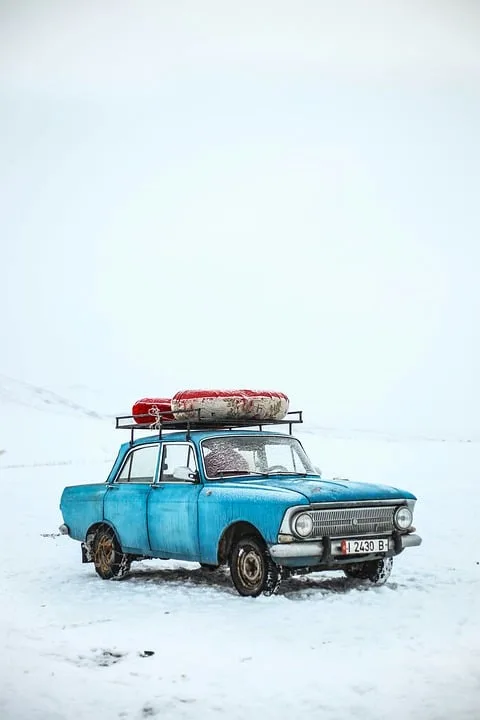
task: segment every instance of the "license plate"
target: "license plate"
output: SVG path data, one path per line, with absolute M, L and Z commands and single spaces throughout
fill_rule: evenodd
M 341 554 L 344 555 L 370 553 L 388 552 L 389 548 L 389 539 L 354 539 L 352 540 L 341 540 Z

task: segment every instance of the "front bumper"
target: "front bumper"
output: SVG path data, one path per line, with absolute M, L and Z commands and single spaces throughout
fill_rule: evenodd
M 276 564 L 294 567 L 311 566 L 325 566 L 334 567 L 338 565 L 360 562 L 381 557 L 397 555 L 408 547 L 420 546 L 422 538 L 415 534 L 402 534 L 389 538 L 389 549 L 387 553 L 363 555 L 341 555 L 341 539 L 335 539 L 325 538 L 320 541 L 308 541 L 276 544 L 269 547 L 269 553 Z

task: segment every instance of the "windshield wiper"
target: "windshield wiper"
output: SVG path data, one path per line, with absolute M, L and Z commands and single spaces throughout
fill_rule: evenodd
M 238 476 L 236 475 L 243 476 L 250 476 L 252 475 L 257 476 L 261 476 L 265 474 L 257 472 L 252 471 L 232 470 L 228 470 L 224 471 L 221 471 L 217 473 L 215 477 Z
M 264 472 L 260 473 L 261 475 L 265 477 L 269 477 L 275 475 L 287 475 L 292 476 L 290 475 L 305 477 L 309 475 L 311 475 L 311 473 L 300 472 L 294 471 L 273 471 L 269 472 Z
M 296 476 L 301 477 L 316 476 L 315 473 L 311 473 L 294 471 L 282 471 L 260 472 L 253 471 L 231 470 L 226 470 L 224 471 L 219 471 L 213 479 L 219 479 L 231 476 L 245 476 L 268 477 L 279 475 L 288 476 Z

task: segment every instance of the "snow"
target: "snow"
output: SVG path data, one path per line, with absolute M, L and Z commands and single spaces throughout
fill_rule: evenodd
M 101 581 L 90 565 L 81 565 L 79 543 L 58 534 L 60 493 L 66 484 L 104 481 L 122 435 L 112 429 L 114 423 L 57 405 L 58 414 L 25 407 L 3 399 L 3 415 L 42 427 L 42 443 L 31 442 L 23 431 L 23 463 L 9 461 L 10 454 L 20 460 L 19 429 L 3 423 L 0 480 L 3 514 L 0 537 L 3 554 L 3 580 L 0 586 L 0 641 L 3 648 L 0 679 L 0 719 L 8 720 L 78 720 L 157 717 L 171 719 L 319 717 L 323 720 L 404 718 L 414 716 L 421 720 L 472 719 L 480 716 L 480 553 L 478 541 L 480 446 L 474 442 L 389 441 L 372 436 L 327 437 L 307 431 L 298 433 L 313 461 L 322 466 L 324 476 L 340 475 L 363 481 L 381 481 L 413 491 L 418 497 L 415 524 L 424 544 L 397 557 L 391 577 L 384 587 L 370 589 L 348 583 L 341 573 L 317 574 L 289 579 L 272 598 L 244 599 L 236 594 L 226 571 L 206 572 L 194 563 L 151 561 L 133 564 L 132 576 L 121 582 Z M 69 464 L 51 464 L 56 458 Z

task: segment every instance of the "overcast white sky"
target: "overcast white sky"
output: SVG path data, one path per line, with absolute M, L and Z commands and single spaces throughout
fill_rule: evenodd
M 324 425 L 480 436 L 479 238 L 480 234 L 480 6 L 476 1 L 426 2 L 293 2 L 93 1 L 2 0 L 0 7 L 0 195 L 2 270 L 0 289 L 2 324 L 0 372 L 48 386 L 83 384 L 108 391 L 127 409 L 134 395 L 164 395 L 188 387 L 265 387 L 287 391 L 295 408 L 308 407 L 310 417 Z

